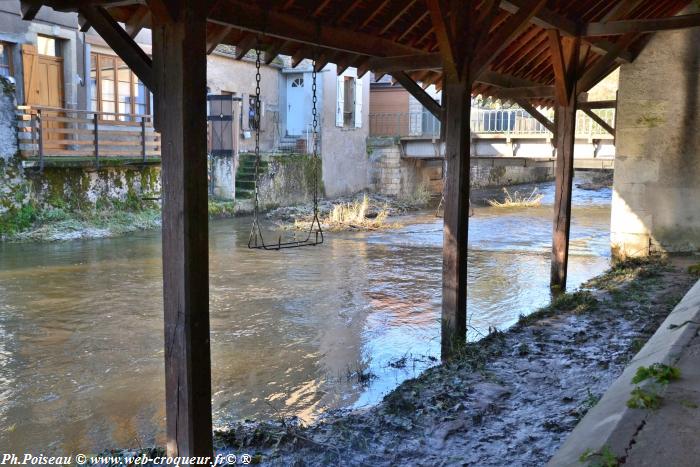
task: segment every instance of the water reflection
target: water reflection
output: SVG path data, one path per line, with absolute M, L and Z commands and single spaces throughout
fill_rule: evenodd
M 405 219 L 406 226 L 396 231 L 330 235 L 324 246 L 276 253 L 246 250 L 248 220 L 221 221 L 211 224 L 211 312 L 214 420 L 219 425 L 245 418 L 297 415 L 309 421 L 328 408 L 355 407 L 373 403 L 403 380 L 419 373 L 438 357 L 442 221 L 426 214 Z M 162 308 L 159 233 L 143 233 L 125 238 L 42 245 L 26 244 L 0 245 L 0 450 L 64 453 L 100 450 L 109 446 L 139 446 L 162 441 L 164 422 Z M 548 301 L 549 254 L 551 230 L 551 206 L 518 211 L 502 211 L 479 206 L 470 221 L 469 304 L 472 338 L 492 326 L 503 328 Z M 605 268 L 607 264 L 610 192 L 577 192 L 575 198 L 570 284 L 574 286 Z M 553 187 L 547 185 L 545 203 L 551 205 Z

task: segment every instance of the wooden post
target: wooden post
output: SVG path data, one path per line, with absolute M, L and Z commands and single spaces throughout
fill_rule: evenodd
M 465 342 L 466 335 L 467 287 L 467 252 L 469 208 L 470 173 L 470 130 L 471 82 L 466 76 L 458 77 L 451 73 L 446 73 L 443 91 L 445 115 L 444 114 L 446 171 L 444 179 L 444 201 L 443 265 L 441 355 L 443 360 L 449 359 L 457 348 Z
M 169 456 L 212 456 L 211 376 L 208 299 L 208 257 L 206 87 L 206 11 L 198 0 L 179 0 L 178 7 L 153 15 L 153 73 L 158 106 L 156 115 L 162 135 L 162 174 L 163 196 L 162 238 L 165 338 L 165 372 L 166 384 L 167 452 Z
M 556 106 L 555 111 L 556 138 L 555 142 L 556 152 L 555 193 L 552 252 L 551 273 L 551 280 L 550 284 L 553 289 L 564 291 L 566 287 L 568 262 L 572 196 L 572 189 L 574 170 L 574 150 L 575 140 L 576 104 L 574 99 L 571 103 Z
M 577 101 L 577 85 L 580 56 L 580 38 L 562 38 L 557 31 L 549 30 L 549 38 L 555 77 L 556 104 L 555 111 L 556 186 L 555 191 L 551 269 L 550 287 L 555 291 L 562 291 L 566 289 L 571 216 L 572 189 L 574 170 L 574 155 Z

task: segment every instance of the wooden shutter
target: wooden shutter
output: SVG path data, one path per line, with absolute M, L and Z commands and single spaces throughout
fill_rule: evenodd
M 355 87 L 355 105 L 354 112 L 355 128 L 362 128 L 363 92 L 363 81 L 355 77 L 354 81 Z
M 336 117 L 336 127 L 343 127 L 344 125 L 344 76 L 342 75 L 337 77 Z

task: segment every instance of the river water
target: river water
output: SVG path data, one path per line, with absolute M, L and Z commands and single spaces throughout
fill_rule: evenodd
M 403 228 L 380 232 L 330 234 L 322 247 L 275 252 L 249 251 L 246 246 L 250 219 L 215 221 L 210 226 L 212 369 L 214 421 L 218 427 L 247 418 L 272 418 L 295 415 L 309 422 L 327 409 L 359 407 L 374 403 L 401 382 L 438 362 L 442 221 L 429 212 L 402 218 Z M 140 447 L 163 442 L 164 416 L 163 334 L 161 284 L 161 248 L 159 232 L 145 232 L 121 238 L 45 244 L 0 244 L 0 451 L 65 454 L 100 451 L 109 447 Z M 470 337 L 477 338 L 492 326 L 503 329 L 550 300 L 548 289 L 553 187 L 551 183 L 540 187 L 545 196 L 542 207 L 514 210 L 477 207 L 470 221 L 469 304 Z M 609 261 L 610 190 L 586 191 L 575 189 L 569 283 L 571 288 L 606 269 Z

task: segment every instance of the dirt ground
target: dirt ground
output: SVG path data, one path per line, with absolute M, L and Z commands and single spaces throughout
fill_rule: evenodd
M 506 332 L 495 332 L 479 342 L 467 345 L 454 361 L 430 369 L 418 378 L 404 382 L 375 407 L 364 410 L 331 413 L 312 426 L 302 426 L 295 420 L 260 423 L 244 423 L 215 434 L 217 453 L 251 453 L 254 462 L 266 465 L 424 465 L 537 466 L 544 465 L 582 417 L 591 408 L 697 279 L 688 273 L 688 266 L 656 259 L 623 263 L 584 285 L 580 291 L 560 296 L 548 307 L 520 320 L 518 324 Z

